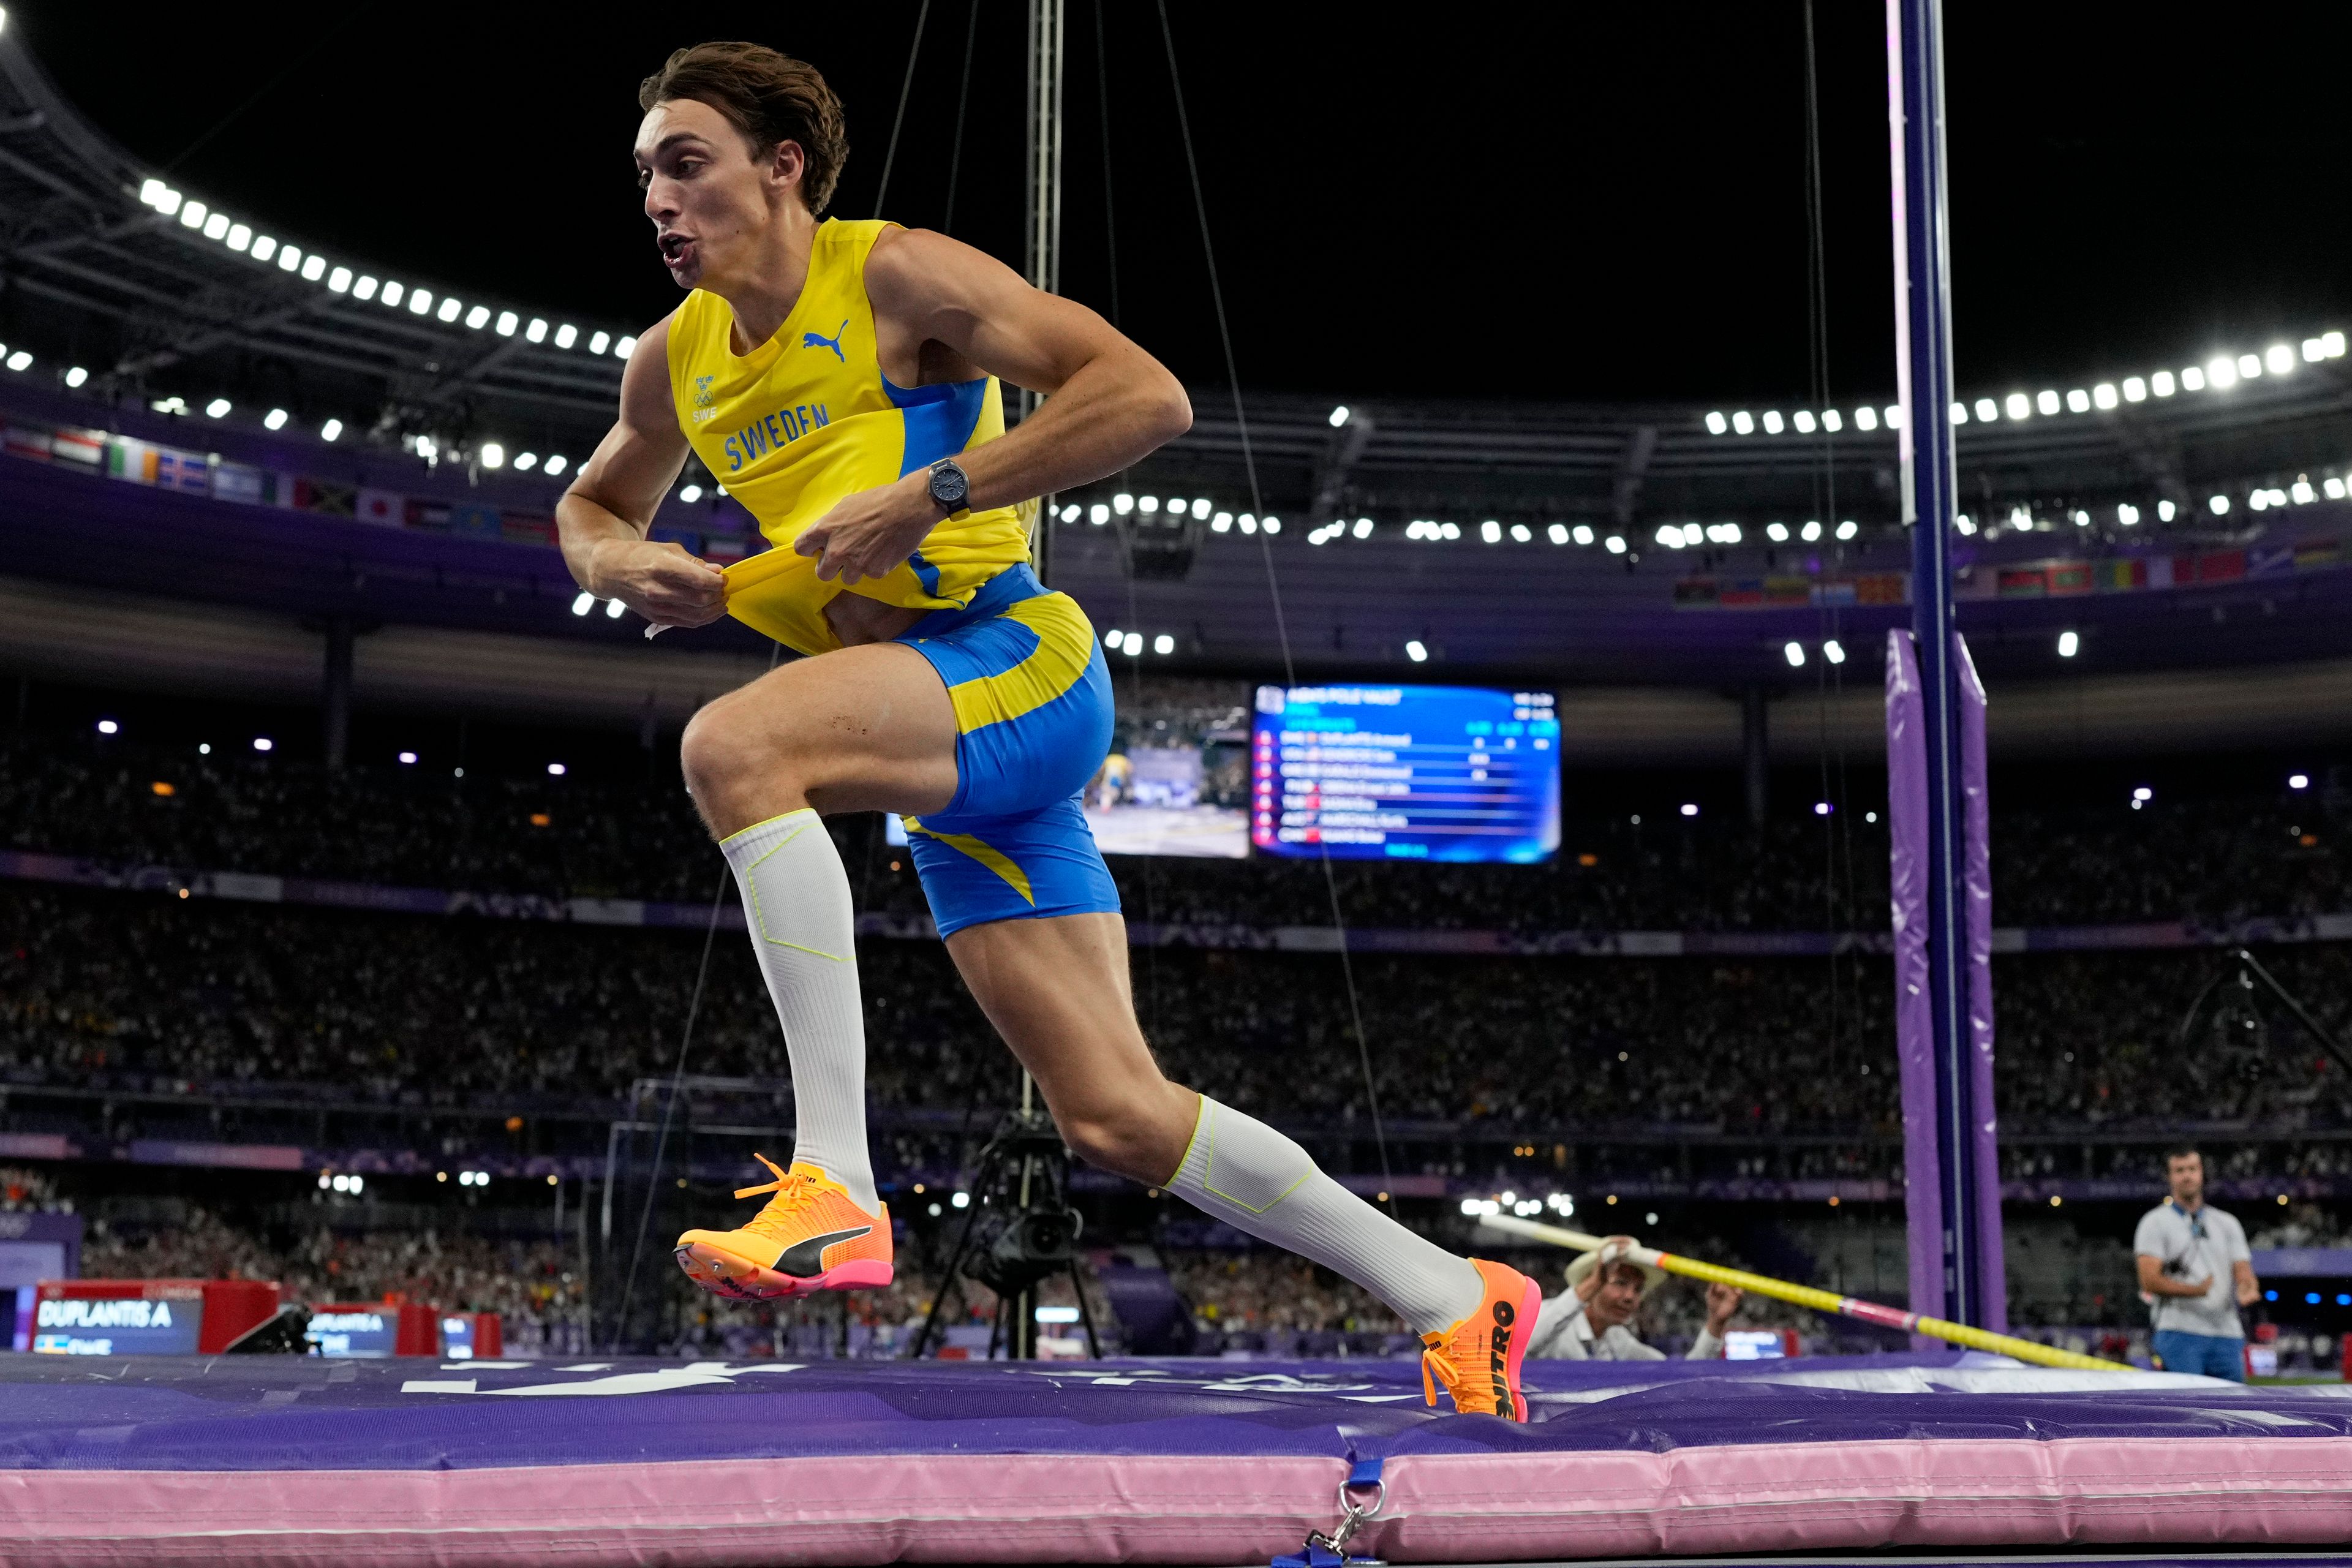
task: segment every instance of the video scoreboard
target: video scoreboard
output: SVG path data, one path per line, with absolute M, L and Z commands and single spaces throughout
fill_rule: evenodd
M 1342 684 L 1258 687 L 1251 744 L 1251 843 L 1258 853 L 1278 857 L 1534 863 L 1550 859 L 1559 848 L 1561 788 L 1559 719 L 1551 692 L 1409 685 Z

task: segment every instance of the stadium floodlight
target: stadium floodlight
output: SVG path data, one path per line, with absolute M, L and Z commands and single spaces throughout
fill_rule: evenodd
M 215 211 L 208 216 L 200 231 L 205 238 L 216 241 L 224 239 L 232 226 L 232 220 L 224 213 Z
M 382 287 L 382 298 L 381 302 L 388 308 L 395 308 L 399 306 L 404 295 L 404 286 L 395 281 L 386 281 Z
M 275 431 L 284 427 L 289 418 L 289 412 L 281 407 L 272 407 L 265 416 L 263 421 L 266 429 Z
M 2148 379 L 2149 389 L 2154 395 L 2160 398 L 2172 396 L 2176 390 L 2176 379 L 2172 372 L 2160 370 L 2152 374 Z M 2202 385 L 2200 374 L 2199 384 Z
M 526 342 L 536 344 L 545 342 L 549 334 L 549 325 L 544 319 L 532 318 L 525 331 Z
M 2173 500 L 2167 499 L 2158 500 L 2157 510 L 2159 521 L 2168 522 L 2173 520 L 2176 514 L 2177 509 Z
M 143 182 L 137 195 L 142 204 L 152 206 L 160 205 L 169 188 L 161 179 L 151 177 Z
M 2264 363 L 2260 356 L 2251 353 L 2237 356 L 2235 368 L 2241 379 L 2253 379 L 2264 374 Z
M 1826 817 L 1832 816 L 1834 810 L 1832 803 L 1823 800 L 1814 803 L 1813 813 L 1818 816 Z
M 561 350 L 569 350 L 577 339 L 578 333 L 576 327 L 569 323 L 563 323 L 557 328 L 553 335 L 553 346 Z
M 1259 527 L 1268 535 L 1278 534 L 1282 531 L 1282 521 L 1277 516 L 1266 515 L 1259 520 Z
M 1120 492 L 1114 495 L 1110 504 L 1115 514 L 1124 517 L 1136 509 L 1137 500 L 1131 493 Z
M 97 721 L 96 728 L 99 733 L 110 736 L 119 732 L 119 722 L 110 718 L 102 718 Z
M 271 236 L 257 236 L 252 241 L 249 250 L 250 258 L 258 263 L 268 263 L 278 251 L 278 242 Z
M 253 738 L 251 744 L 254 751 L 257 752 L 268 752 L 274 750 L 274 742 L 269 737 L 260 736 Z
M 602 355 L 605 351 L 610 342 L 610 333 L 599 329 L 590 337 L 587 347 L 590 353 L 593 355 Z
M 2116 509 L 2117 521 L 2120 525 L 2126 527 L 2134 526 L 2140 521 L 2140 512 L 2138 508 L 2129 503 L 2119 503 Z
M 1570 541 L 1570 533 L 1565 524 L 1555 522 L 1548 526 L 1547 534 L 1549 541 L 1556 546 L 1565 546 Z
M 517 471 L 525 472 L 532 471 L 538 465 L 541 459 L 535 452 L 526 451 L 516 456 L 512 465 Z
M 1781 416 L 1777 410 L 1768 410 L 1762 415 L 1759 422 L 1766 434 L 1779 435 L 1784 427 Z
M 2301 356 L 2305 363 L 2316 363 L 2326 355 L 2321 339 L 2315 337 L 2304 339 L 2301 345 Z
M 1992 423 L 1998 418 L 2000 411 L 2000 406 L 1993 398 L 1985 397 L 1976 400 L 1973 410 L 1974 416 L 1979 422 Z M 2011 418 L 2020 416 L 2012 413 Z
M 1802 434 L 1812 434 L 1816 428 L 1818 423 L 1813 414 L 1808 410 L 1797 410 L 1791 416 L 1791 424 L 1797 432 Z
M 2225 390 L 2234 385 L 2241 377 L 2241 365 L 2227 356 L 2217 356 L 2204 367 L 2205 381 L 2213 390 Z
M 1949 414 L 1949 422 L 1955 426 L 1964 426 L 1969 422 L 1969 413 L 1966 404 L 1956 399 L 1950 405 Z
M 697 502 L 701 499 L 702 491 L 698 484 L 688 483 L 678 490 L 678 499 L 683 502 L 689 504 Z
M 1955 520 L 1955 525 L 1958 531 L 1964 535 L 1973 535 L 1978 531 L 1976 524 L 1969 513 L 1958 513 Z
M 2323 356 L 2328 358 L 2343 358 L 2347 352 L 2347 338 L 2345 332 L 2338 331 L 2331 331 L 2321 335 L 2319 341 Z
M 2290 493 L 2293 500 L 2297 504 L 2311 504 L 2318 499 L 2317 493 L 2306 479 L 2298 479 L 2292 487 Z
M 1683 543 L 1683 533 L 1678 524 L 1666 524 L 1655 529 L 1654 537 L 1656 542 L 1666 548 L 1680 549 Z
M 1220 513 L 1217 518 L 1212 520 L 1212 528 L 1214 532 L 1223 533 L 1230 531 L 1233 520 L 1230 513 Z M 1173 515 L 1174 509 L 1171 509 Z
M 248 225 L 239 223 L 229 226 L 224 243 L 231 251 L 242 254 L 249 249 L 253 241 L 253 232 Z
M 202 202 L 190 201 L 184 205 L 180 212 L 181 226 L 193 229 L 200 229 L 208 216 L 208 208 Z
M 1502 536 L 1502 531 L 1498 522 L 1494 520 L 1486 520 L 1480 524 L 1480 536 L 1484 542 L 1491 544 L 1499 542 Z
M 2307 790 L 2310 784 L 2310 778 L 2305 773 L 2296 773 L 2289 775 L 2286 785 L 2290 790 L 2299 792 Z
M 1532 541 L 1532 533 L 1525 523 L 1516 523 L 1511 526 L 1510 534 L 1515 542 L 1526 543 Z
M 302 252 L 299 247 L 288 243 L 278 251 L 277 264 L 280 269 L 292 274 L 299 266 L 303 278 L 315 281 L 325 264 L 313 257 L 314 266 L 304 264 Z
M 479 331 L 488 323 L 492 313 L 488 307 L 477 304 L 466 313 L 465 324 L 469 330 Z
M 2077 527 L 2087 527 L 2091 521 L 2087 510 L 2076 509 L 2070 512 L 2070 519 Z
M 520 320 L 517 313 L 511 310 L 499 312 L 495 325 L 495 331 L 500 336 L 512 337 L 520 325 Z
M 1728 428 L 1728 422 L 1725 415 L 1719 411 L 1712 411 L 1706 415 L 1704 424 L 1710 434 L 1719 436 L 1725 434 Z
M 1790 538 L 1790 531 L 1785 523 L 1776 521 L 1767 524 L 1766 532 L 1768 540 L 1774 543 L 1786 543 Z
M 163 216 L 171 217 L 180 209 L 183 200 L 181 194 L 164 185 L 159 181 L 151 181 L 147 183 L 157 188 L 155 195 L 150 203 Z
M 1222 532 L 1226 527 L 1238 525 L 1244 534 L 1254 535 L 1257 531 L 1256 521 L 1254 514 L 1244 513 L 1237 519 L 1230 512 L 1219 510 L 1212 518 L 1212 527 Z
M 1110 510 L 1107 505 L 1098 502 L 1091 505 L 1087 509 L 1087 520 L 1090 525 L 1099 526 L 1107 523 L 1110 515 Z
M 1376 526 L 1371 519 L 1359 517 L 1350 531 L 1351 537 L 1360 540 L 1368 539 L 1373 535 Z M 1270 531 L 1277 531 L 1272 525 L 1274 520 L 1268 520 Z
M 1333 428 L 1339 428 L 1347 425 L 1351 417 L 1351 410 L 1348 405 L 1340 405 L 1333 407 L 1328 417 L 1328 425 Z
M 2148 394 L 2148 387 L 2146 380 L 2138 376 L 2126 377 L 2120 385 L 2124 400 L 2136 404 L 2146 400 Z
M 438 309 L 435 313 L 436 319 L 445 324 L 453 323 L 458 319 L 464 308 L 461 301 L 452 296 L 445 296 Z
M 2226 494 L 2214 494 L 2209 498 L 2209 510 L 2215 516 L 2226 515 L 2231 509 L 2231 500 Z
M 403 765 L 415 765 L 418 761 L 418 753 L 413 751 L 403 751 L 397 753 L 397 762 Z
M 2328 476 L 2323 481 L 2323 493 L 2330 500 L 2347 500 L 2347 488 L 2343 479 L 2334 476 Z
M 1822 524 L 1817 521 L 1808 521 L 1803 526 L 1801 531 L 1801 539 L 1806 542 L 1819 542 L 1822 535 Z
M 2143 805 L 2151 801 L 2153 797 L 2152 788 L 2144 785 L 2135 787 L 2132 792 L 2131 798 L 2135 805 Z
M 353 299 L 362 301 L 370 300 L 375 294 L 379 287 L 379 280 L 370 275 L 362 275 L 353 283 L 351 292 Z
M 1152 646 L 1154 654 L 1163 656 L 1171 655 L 1175 650 L 1175 640 L 1172 635 L 1162 633 L 1154 637 Z
M 338 418 L 329 418 L 320 427 L 320 440 L 331 444 L 338 439 L 343 429 L 343 423 Z
M 1878 412 L 1874 407 L 1864 405 L 1854 410 L 1853 420 L 1857 429 L 1865 432 L 1874 432 L 1879 426 L 1880 421 Z
M 625 361 L 631 356 L 637 341 L 634 335 L 626 335 L 617 340 L 611 350 L 614 357 Z
M 1123 632 L 1115 627 L 1106 631 L 1104 637 L 1104 645 L 1107 649 L 1115 652 L 1119 651 L 1123 647 Z
M 300 275 L 306 281 L 318 282 L 325 271 L 327 264 L 322 257 L 313 254 L 303 260 L 300 268 Z M 296 247 L 289 246 L 281 257 L 281 266 L 286 266 L 285 256 L 296 253 Z
M 1606 550 L 1612 554 L 1621 555 L 1627 553 L 1629 546 L 1623 536 L 1612 533 L 1607 537 L 1604 542 Z
M 496 442 L 486 442 L 479 447 L 478 456 L 481 466 L 493 469 L 500 468 L 504 465 L 506 455 L 503 446 Z
M 341 266 L 334 267 L 326 280 L 326 285 L 331 292 L 346 293 L 353 287 L 354 276 L 351 268 Z
M 1904 413 L 1900 405 L 1886 406 L 1882 413 L 1882 420 L 1885 427 L 1890 431 L 1900 431 L 1904 426 Z
M 1825 658 L 1832 665 L 1842 665 L 1845 662 L 1846 655 L 1841 642 L 1835 638 L 1825 639 L 1822 645 L 1822 652 Z
M 1589 525 L 1578 524 L 1570 531 L 1573 542 L 1580 546 L 1589 546 L 1594 542 L 1595 532 Z
M 1822 425 L 1826 431 L 1832 434 L 1837 433 L 1842 429 L 1843 422 L 1841 412 L 1833 407 L 1823 411 L 1821 416 Z
M 65 384 L 71 388 L 79 388 L 87 382 L 89 375 L 87 369 L 81 366 L 77 365 L 68 368 L 64 374 Z
M 1129 657 L 1140 657 L 1144 644 L 1142 634 L 1129 630 L 1124 637 L 1120 650 Z
M 1802 645 L 1799 641 L 1790 640 L 1786 643 L 1783 649 L 1784 658 L 1790 668 L 1801 668 L 1806 663 L 1806 655 Z
M 2068 411 L 2077 415 L 2089 412 L 2091 405 L 2090 395 L 2083 389 L 2075 388 L 2065 393 L 2065 405 Z
M 560 476 L 568 468 L 568 460 L 562 454 L 551 454 L 543 460 L 543 471 L 551 477 Z
M 232 404 L 226 397 L 215 397 L 205 405 L 205 412 L 208 416 L 216 419 L 223 417 L 231 411 Z
M 2101 410 L 2112 410 L 2118 406 L 2119 399 L 2116 387 L 2113 384 L 2100 383 L 2092 389 L 2090 398 L 2092 405 Z
M 2046 416 L 2057 415 L 2060 411 L 2061 400 L 2058 393 L 2053 389 L 2044 389 L 2035 395 L 2034 402 L 2037 412 Z
M 1196 520 L 1207 520 L 1213 510 L 1212 501 L 1206 499 L 1196 499 L 1192 502 L 1191 514 Z
M 2056 649 L 2059 657 L 2069 658 L 2075 657 L 2080 647 L 2079 633 L 2072 629 L 2063 630 L 2057 640 Z
M 1851 541 L 1858 535 L 1858 524 L 1853 520 L 1846 520 L 1840 522 L 1836 531 L 1836 538 L 1841 541 Z
M 1699 814 L 1699 806 L 1695 803 L 1683 803 L 1679 807 L 1679 815 L 1685 818 L 1696 818 Z
M 2294 352 L 2287 344 L 2273 344 L 2265 351 L 2263 358 L 2264 368 L 2271 374 L 2288 374 L 2293 370 L 2296 362 Z
M 410 290 L 407 299 L 407 307 L 412 313 L 423 316 L 430 313 L 435 297 L 429 289 L 418 288 Z
M 1751 434 L 1756 426 L 1753 417 L 1748 411 L 1743 410 L 1733 413 L 1730 422 L 1735 433 L 1744 436 Z

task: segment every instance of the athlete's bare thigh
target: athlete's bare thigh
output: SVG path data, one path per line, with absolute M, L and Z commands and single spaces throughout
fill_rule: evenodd
M 955 711 L 940 677 L 926 658 L 904 644 L 885 642 L 850 647 L 793 661 L 703 707 L 689 724 L 680 748 L 688 784 L 712 833 L 722 838 L 754 824 L 804 806 L 827 814 L 866 809 L 914 814 L 941 810 L 952 799 L 957 785 Z

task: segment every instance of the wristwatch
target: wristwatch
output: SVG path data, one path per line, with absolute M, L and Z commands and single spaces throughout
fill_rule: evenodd
M 947 521 L 963 521 L 969 518 L 969 482 L 966 474 L 952 458 L 944 458 L 929 466 L 928 488 L 930 500 L 940 508 Z

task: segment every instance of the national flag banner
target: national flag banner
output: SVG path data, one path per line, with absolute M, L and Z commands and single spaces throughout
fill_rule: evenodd
M 2093 585 L 2090 565 L 2087 562 L 2061 562 L 2052 563 L 2046 570 L 2047 592 L 2052 596 L 2076 596 L 2092 593 Z
M 2095 584 L 2099 593 L 2133 592 L 2147 586 L 2147 563 L 2137 557 L 2118 557 L 2102 560 L 2095 563 Z
M 1816 584 L 1810 599 L 1813 605 L 1827 606 L 1843 606 L 1851 605 L 1858 602 L 1856 584 L 1851 579 L 1832 579 Z
M 2294 549 L 2291 544 L 2250 546 L 2246 552 L 2246 575 L 2258 578 L 2291 574 L 2295 568 Z
M 1676 580 L 1673 589 L 1673 603 L 1676 608 L 1717 607 L 1720 598 L 1718 585 L 1713 577 L 1695 577 Z
M 2337 541 L 2332 538 L 2313 538 L 2298 542 L 2294 548 L 2294 564 L 2297 571 L 2322 569 L 2338 564 L 2339 548 Z
M 1862 574 L 1854 579 L 1857 603 L 1867 605 L 1898 605 L 1910 602 L 1910 574 L 1903 572 Z
M 263 470 L 244 465 L 223 461 L 213 469 L 211 492 L 215 499 L 257 504 L 264 502 L 267 476 Z
M 2000 567 L 1998 576 L 1998 596 L 2004 598 L 2043 597 L 2047 591 L 2047 573 L 2043 565 Z
M 143 442 L 132 437 L 117 437 L 108 444 L 105 469 L 109 477 L 131 482 L 152 483 L 152 449 Z
M 557 536 L 554 521 L 551 517 L 526 515 L 507 512 L 500 515 L 500 537 L 510 542 L 547 545 L 554 543 Z
M 2170 588 L 2179 580 L 2177 575 L 2176 558 L 2168 554 L 2147 558 L 2146 563 L 2146 584 L 2152 589 Z
M 703 553 L 706 559 L 719 563 L 730 563 L 743 558 L 745 552 L 743 542 L 740 538 L 714 535 L 707 539 Z
M 1954 575 L 1953 595 L 1956 600 L 1974 600 L 1994 597 L 1997 591 L 1997 573 L 1989 566 L 1981 567 L 1972 564 L 1963 564 L 1956 569 Z
M 2246 552 L 2242 550 L 2225 550 L 2205 553 L 2197 557 L 2196 581 L 2201 583 L 2242 580 L 2246 574 Z
M 407 500 L 401 519 L 402 526 L 416 530 L 433 531 L 448 531 L 455 509 L 451 505 L 422 499 L 412 498 Z
M 358 521 L 382 526 L 401 527 L 406 523 L 407 498 L 402 493 L 363 487 L 357 490 L 352 514 Z
M 1804 576 L 1779 575 L 1766 577 L 1764 586 L 1766 603 L 1775 606 L 1803 606 L 1811 602 L 1812 579 Z
M 53 460 L 52 434 L 46 428 L 11 424 L 5 426 L 5 436 L 0 436 L 0 447 L 9 455 L 44 462 Z
M 495 539 L 502 537 L 501 514 L 497 509 L 478 505 L 461 505 L 448 508 L 446 525 L 452 534 L 467 537 Z
M 1718 604 L 1725 608 L 1760 608 L 1766 602 L 1765 584 L 1762 578 L 1741 578 L 1720 584 L 1718 587 Z
M 159 447 L 150 449 L 153 460 L 151 482 L 158 487 L 193 494 L 209 494 L 211 489 L 210 463 L 205 454 Z
M 323 515 L 351 517 L 354 512 L 356 492 L 352 487 L 305 477 L 297 479 L 294 488 L 292 503 L 294 508 Z
M 104 431 L 67 427 L 55 431 L 52 439 L 52 450 L 56 458 L 102 471 L 108 437 Z

